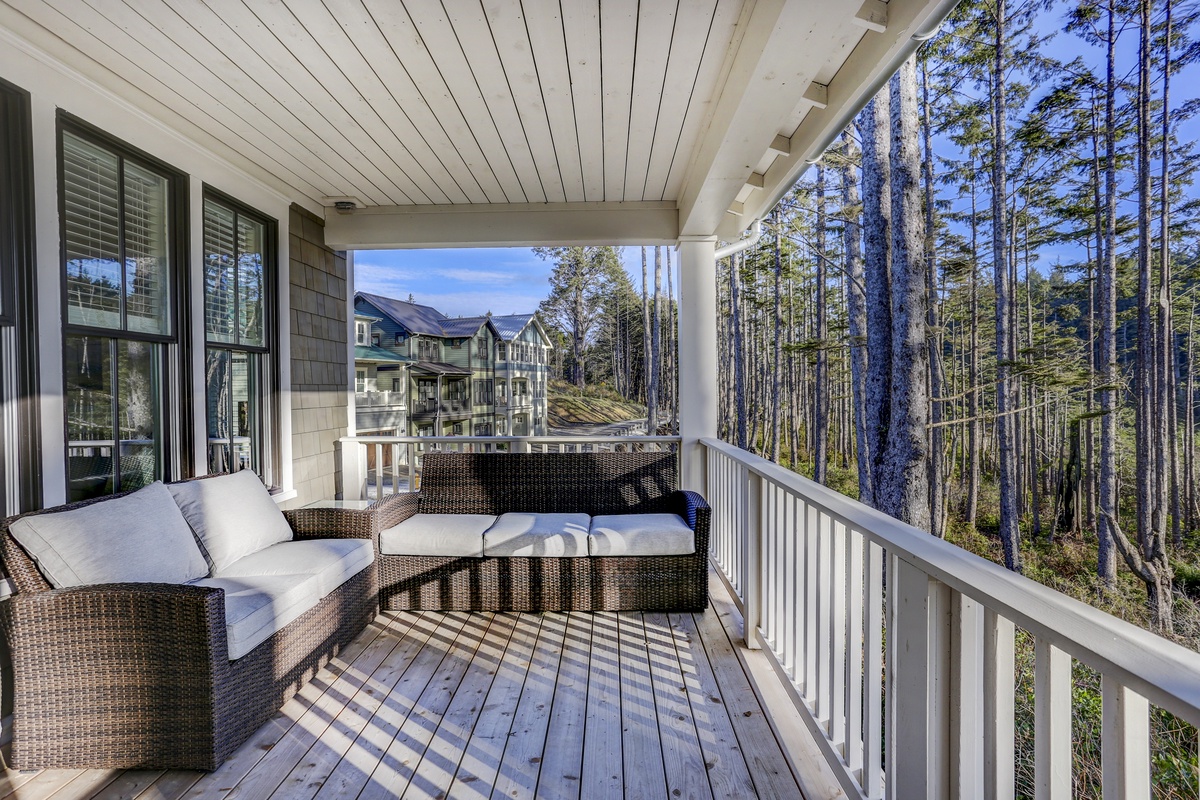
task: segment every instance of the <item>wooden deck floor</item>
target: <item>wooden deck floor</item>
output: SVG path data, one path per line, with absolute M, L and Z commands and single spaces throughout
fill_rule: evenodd
M 70 771 L 10 772 L 0 777 L 0 796 L 30 800 L 229 798 L 525 798 L 802 798 L 801 791 L 734 649 L 741 632 L 720 582 L 713 580 L 714 605 L 703 614 L 619 613 L 488 614 L 409 612 L 384 613 L 346 651 L 215 772 Z

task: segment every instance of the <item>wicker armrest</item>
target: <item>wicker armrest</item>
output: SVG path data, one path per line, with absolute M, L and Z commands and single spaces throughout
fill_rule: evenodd
M 419 507 L 421 495 L 420 493 L 400 493 L 386 497 L 371 505 L 370 512 L 374 515 L 375 521 L 378 526 L 377 530 L 381 532 L 397 525 L 417 513 Z
M 379 529 L 375 526 L 376 516 L 371 509 L 329 508 L 301 508 L 282 512 L 293 530 L 295 540 L 340 538 L 371 539 Z
M 157 679 L 190 682 L 199 673 L 212 673 L 204 665 L 228 662 L 223 589 L 175 584 L 131 583 L 101 585 L 18 594 L 5 603 L 0 618 L 12 650 L 16 679 L 41 683 L 62 678 L 71 686 L 87 686 L 96 680 L 108 686 L 123 680 L 142 680 L 150 673 Z M 148 673 L 145 665 L 156 665 Z
M 669 500 L 673 511 L 681 517 L 695 533 L 696 552 L 707 552 L 710 529 L 711 509 L 706 501 L 700 494 L 690 491 L 676 490 L 670 495 Z

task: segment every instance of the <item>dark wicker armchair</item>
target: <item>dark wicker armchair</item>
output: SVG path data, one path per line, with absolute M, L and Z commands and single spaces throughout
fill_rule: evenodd
M 707 603 L 707 554 L 711 510 L 698 494 L 677 490 L 677 456 L 673 453 L 468 454 L 431 452 L 424 457 L 421 492 L 387 497 L 374 506 L 380 531 L 392 527 L 416 513 L 495 514 L 509 512 L 613 514 L 634 513 L 676 513 L 695 531 L 695 553 L 684 555 L 559 558 L 549 557 L 459 557 L 378 554 L 381 605 L 388 609 L 497 610 L 532 611 L 559 610 L 703 610 Z
M 242 658 L 228 661 L 223 590 L 199 586 L 144 583 L 102 585 L 53 590 L 9 532 L 13 517 L 0 524 L 0 557 L 18 592 L 0 609 L 0 625 L 12 655 L 14 684 L 12 765 L 17 768 L 166 768 L 215 769 L 373 619 L 377 608 L 377 569 L 367 567 Z M 375 530 L 370 511 L 319 509 L 285 512 L 296 538 L 371 538 Z M 57 511 L 112 499 L 106 498 L 46 510 Z

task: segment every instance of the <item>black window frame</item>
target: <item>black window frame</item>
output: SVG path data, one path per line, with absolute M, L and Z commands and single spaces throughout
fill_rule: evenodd
M 16 362 L 4 368 L 12 370 L 12 397 L 16 410 L 16 442 L 6 442 L 0 433 L 0 445 L 5 455 L 0 460 L 0 511 L 22 512 L 40 508 L 43 502 L 39 363 L 38 352 L 37 273 L 31 97 L 29 92 L 0 78 L 0 156 L 4 167 L 0 171 L 0 326 L 14 328 Z M 16 497 L 6 497 L 7 479 L 6 475 L 10 454 L 18 471 Z
M 158 428 L 161 441 L 157 443 L 159 460 L 156 477 L 167 482 L 194 476 L 193 385 L 190 355 L 192 350 L 190 323 L 190 175 L 92 124 L 60 109 L 56 118 L 57 202 L 59 217 L 59 262 L 63 398 L 69 396 L 66 368 L 67 341 L 70 336 L 90 336 L 112 340 L 114 349 L 118 340 L 142 342 L 160 346 L 155 367 L 160 380 Z M 123 164 L 129 160 L 168 179 L 168 252 L 172 263 L 166 305 L 169 315 L 169 325 L 166 334 L 92 326 L 69 322 L 69 282 L 67 278 L 67 255 L 64 138 L 66 132 L 115 153 Z M 114 494 L 122 491 L 118 453 L 113 475 Z M 65 408 L 62 428 L 64 453 L 70 446 Z M 68 458 L 63 475 L 68 497 L 72 489 Z M 118 212 L 123 224 L 124 216 L 123 192 L 118 192 L 122 199 Z M 124 262 L 124 245 L 122 241 L 120 258 Z
M 260 410 L 258 423 L 261 446 L 259 476 L 272 491 L 280 489 L 282 473 L 280 390 L 279 323 L 279 224 L 277 220 L 205 183 L 202 188 L 202 207 L 211 201 L 234 212 L 234 229 L 236 233 L 239 217 L 245 217 L 263 226 L 263 283 L 265 295 L 263 299 L 264 332 L 262 345 L 209 341 L 207 323 L 207 296 L 202 297 L 205 319 L 204 350 L 206 363 L 209 349 L 250 353 L 259 357 L 258 382 Z M 204 418 L 206 432 L 208 421 L 205 407 Z M 203 227 L 199 236 L 203 242 Z M 207 288 L 202 285 L 202 296 Z M 235 309 L 235 319 L 240 316 Z

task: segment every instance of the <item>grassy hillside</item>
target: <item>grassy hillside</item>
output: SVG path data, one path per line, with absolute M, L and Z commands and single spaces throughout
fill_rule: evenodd
M 646 411 L 644 406 L 624 400 L 613 391 L 604 387 L 589 387 L 582 391 L 564 382 L 552 381 L 549 388 L 548 411 L 550 426 L 561 427 L 582 424 L 607 424 L 645 417 Z

